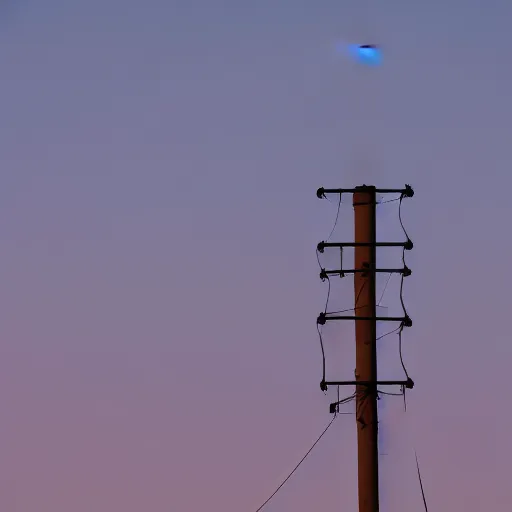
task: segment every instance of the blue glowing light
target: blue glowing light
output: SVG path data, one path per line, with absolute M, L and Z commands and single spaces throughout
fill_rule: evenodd
M 361 45 L 352 45 L 350 48 L 350 52 L 353 58 L 357 61 L 365 65 L 373 66 L 377 66 L 381 64 L 382 60 L 382 52 L 378 47 L 367 45 L 359 46 Z

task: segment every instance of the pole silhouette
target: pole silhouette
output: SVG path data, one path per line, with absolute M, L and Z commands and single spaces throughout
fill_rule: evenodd
M 375 187 L 363 187 L 353 194 L 355 243 L 369 245 L 356 245 L 354 249 L 354 267 L 358 272 L 354 272 L 355 316 L 365 318 L 355 322 L 356 347 L 356 364 L 355 379 L 370 383 L 365 385 L 356 385 L 356 410 L 358 457 L 358 490 L 359 512 L 379 512 L 378 450 L 377 372 L 376 331 L 376 213 L 376 194 Z

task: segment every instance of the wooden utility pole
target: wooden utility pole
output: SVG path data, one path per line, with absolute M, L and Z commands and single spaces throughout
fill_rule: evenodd
M 320 277 L 323 282 L 333 276 L 344 277 L 349 274 L 354 274 L 355 311 L 353 316 L 345 314 L 344 311 L 330 312 L 326 309 L 317 317 L 317 324 L 321 326 L 333 321 L 355 321 L 356 347 L 356 368 L 354 381 L 327 379 L 325 369 L 325 354 L 320 330 L 319 329 L 323 361 L 323 376 L 320 386 L 324 392 L 331 386 L 355 386 L 358 454 L 358 480 L 359 512 L 379 512 L 378 449 L 378 413 L 377 408 L 378 390 L 377 386 L 400 386 L 403 394 L 414 387 L 414 383 L 405 370 L 400 352 L 400 356 L 406 379 L 378 381 L 376 341 L 376 321 L 382 321 L 399 323 L 397 330 L 400 337 L 403 327 L 412 327 L 412 320 L 407 314 L 402 298 L 403 316 L 387 317 L 376 317 L 376 273 L 399 274 L 404 278 L 411 275 L 411 271 L 405 264 L 404 259 L 402 268 L 376 268 L 376 247 L 402 247 L 404 252 L 413 249 L 413 244 L 404 229 L 406 240 L 402 242 L 376 242 L 376 194 L 399 194 L 400 205 L 403 198 L 413 197 L 414 192 L 408 184 L 402 189 L 377 189 L 373 186 L 363 185 L 352 189 L 326 189 L 322 187 L 317 190 L 317 197 L 322 198 L 329 194 L 339 194 L 341 203 L 341 194 L 353 194 L 355 225 L 354 242 L 338 242 L 322 241 L 317 246 L 317 255 L 323 253 L 327 249 L 339 249 L 340 267 L 332 269 L 321 268 Z M 354 247 L 354 269 L 346 269 L 343 264 L 343 249 L 347 247 Z M 354 394 L 344 399 L 330 404 L 330 414 L 336 414 L 340 405 L 352 399 Z
M 358 480 L 359 512 L 379 512 L 378 447 L 377 375 L 376 328 L 376 193 L 375 187 L 361 186 L 353 195 L 355 226 L 354 268 L 360 271 L 354 273 L 355 317 L 366 317 L 355 322 L 356 345 L 356 381 L 364 381 L 368 384 L 356 386 L 356 411 L 358 454 Z

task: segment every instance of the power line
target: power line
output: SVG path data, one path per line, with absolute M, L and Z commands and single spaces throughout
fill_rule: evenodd
M 419 465 L 418 458 L 416 453 L 415 451 L 415 456 L 416 460 L 417 470 L 420 486 L 423 500 L 425 511 L 426 512 L 428 512 L 428 509 L 425 494 L 423 487 L 422 482 Z
M 402 337 L 403 325 L 401 325 L 399 329 L 398 335 L 399 339 L 399 355 L 401 364 L 405 374 L 406 378 L 409 379 L 409 376 L 403 360 L 402 353 Z
M 377 306 L 381 306 L 380 305 L 383 299 L 387 288 L 389 283 L 392 276 L 392 273 L 389 273 L 387 280 L 381 295 L 379 301 L 377 302 Z
M 321 327 L 317 322 L 317 332 L 318 332 L 321 349 L 322 355 L 322 381 L 320 382 L 325 382 L 326 378 L 326 363 L 325 352 L 324 348 L 322 334 Z
M 407 379 L 409 379 L 409 376 L 403 360 L 402 351 L 402 333 L 404 325 L 402 324 L 398 333 L 399 339 L 399 355 L 401 364 Z M 409 236 L 404 226 L 402 221 L 401 214 L 402 201 L 404 197 L 404 193 L 400 196 L 400 200 L 398 210 L 398 215 L 399 221 L 405 236 L 408 242 L 411 242 Z M 400 300 L 402 307 L 405 318 L 409 316 L 408 315 L 403 298 L 404 273 L 401 277 L 400 288 Z M 402 260 L 404 268 L 406 268 L 405 257 L 405 246 L 402 252 Z M 406 409 L 405 394 L 405 389 L 404 392 L 404 406 Z
M 400 197 L 396 197 L 398 198 L 395 198 L 383 201 L 378 202 L 377 204 L 384 204 L 392 202 L 399 201 L 400 199 Z
M 278 492 L 291 477 L 307 457 L 322 438 L 328 430 L 333 423 L 337 416 L 336 413 L 332 419 L 324 430 L 317 439 L 312 446 L 303 457 L 291 472 L 281 484 L 277 488 L 272 494 L 255 512 L 260 512 L 270 501 Z
M 337 225 L 339 216 L 342 199 L 342 195 L 340 192 L 339 196 L 339 200 L 338 204 L 337 211 L 334 224 L 330 234 L 329 233 L 329 238 L 328 236 L 327 241 L 330 240 L 330 239 L 334 232 Z
M 376 341 L 380 341 L 379 340 L 398 331 L 403 327 L 401 326 L 399 326 L 399 327 L 384 334 L 376 338 Z

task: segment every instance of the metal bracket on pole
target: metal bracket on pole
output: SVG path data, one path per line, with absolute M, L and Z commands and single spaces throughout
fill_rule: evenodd
M 405 389 L 413 389 L 414 385 L 414 381 L 409 378 L 405 381 L 380 381 L 373 383 L 357 381 L 357 385 L 365 385 L 365 384 L 374 386 L 377 385 L 400 385 L 403 394 L 405 393 Z M 339 405 L 346 403 L 346 399 L 330 403 L 329 412 L 332 414 L 339 413 Z M 353 385 L 354 382 L 345 381 L 343 382 L 322 382 L 320 386 L 323 391 L 327 390 L 328 385 Z M 379 393 L 379 390 L 376 392 Z
M 396 273 L 401 274 L 405 277 L 411 276 L 412 272 L 406 265 L 404 268 L 398 269 L 372 269 L 368 268 L 356 269 L 337 269 L 331 270 L 321 269 L 320 275 L 320 279 L 323 281 L 331 275 L 339 275 L 361 273 L 366 273 L 370 271 L 378 273 L 384 273 L 389 274 Z
M 404 197 L 409 197 L 409 198 L 414 196 L 414 191 L 411 186 L 406 184 L 404 189 L 376 189 L 372 187 L 364 185 L 359 187 L 348 189 L 341 188 L 331 189 L 327 189 L 321 186 L 317 191 L 317 197 L 320 199 L 326 197 L 326 194 L 351 194 L 359 192 L 363 192 L 371 189 L 375 191 L 375 193 L 382 194 L 400 194 Z
M 397 322 L 401 323 L 405 327 L 412 327 L 412 321 L 409 316 L 399 317 L 385 317 L 349 316 L 326 316 L 330 313 L 321 312 L 317 318 L 317 325 L 325 325 L 326 321 L 341 320 L 366 321 L 380 321 Z
M 369 243 L 361 242 L 345 242 L 341 243 L 329 242 L 322 241 L 317 245 L 317 249 L 319 253 L 324 253 L 325 248 L 336 247 L 340 248 L 347 247 L 402 247 L 406 250 L 413 250 L 413 243 L 410 239 L 404 242 L 374 242 L 376 243 L 368 242 Z
M 321 383 L 321 387 L 323 390 L 327 386 L 356 386 L 360 385 L 367 386 L 380 386 L 378 385 L 393 386 L 398 385 L 406 387 L 408 389 L 412 389 L 414 386 L 414 381 L 409 378 L 406 380 L 400 380 L 394 381 L 390 380 L 382 381 L 357 381 L 359 380 L 351 381 L 325 381 Z

